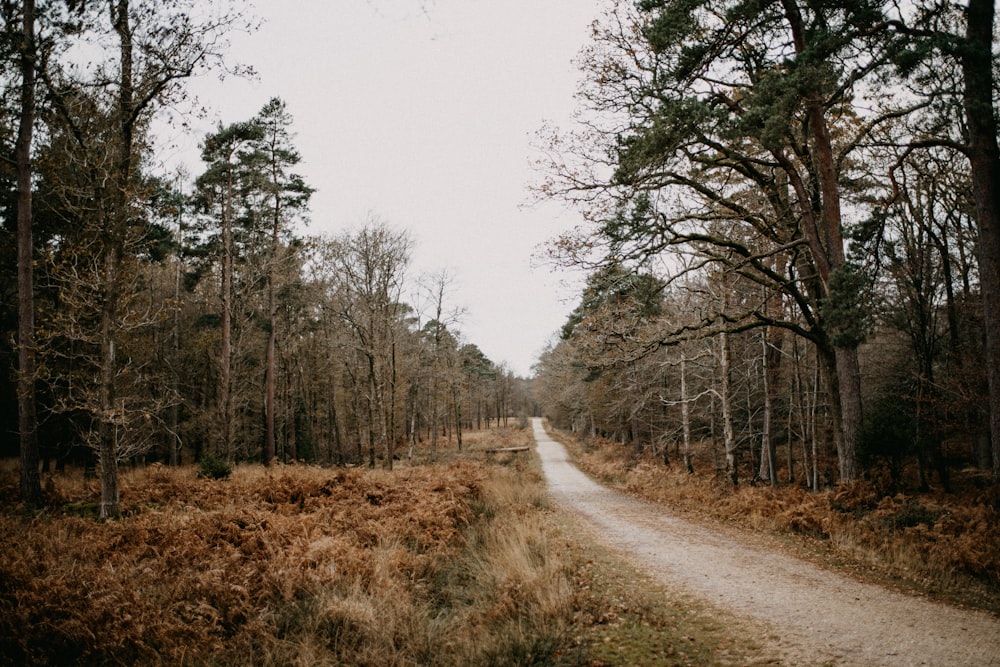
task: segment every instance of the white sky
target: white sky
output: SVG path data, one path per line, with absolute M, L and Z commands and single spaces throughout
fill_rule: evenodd
M 586 42 L 600 2 L 587 0 L 256 0 L 256 12 L 265 22 L 256 34 L 234 36 L 230 60 L 254 66 L 260 76 L 257 81 L 200 79 L 190 88 L 210 110 L 209 117 L 198 124 L 182 159 L 194 175 L 203 170 L 194 145 L 219 121 L 226 123 L 249 119 L 273 96 L 284 98 L 293 117 L 297 147 L 304 157 L 299 171 L 317 191 L 312 200 L 310 234 L 357 229 L 372 215 L 409 232 L 416 242 L 410 282 L 415 288 L 419 275 L 447 269 L 456 279 L 449 306 L 466 310 L 459 327 L 465 341 L 477 344 L 494 363 L 506 362 L 518 375 L 528 376 L 536 357 L 576 303 L 581 276 L 557 271 L 538 260 L 542 244 L 577 222 L 575 215 L 557 202 L 529 207 L 528 183 L 540 180 L 530 167 L 534 136 L 545 120 L 567 127 L 580 74 L 571 62 Z

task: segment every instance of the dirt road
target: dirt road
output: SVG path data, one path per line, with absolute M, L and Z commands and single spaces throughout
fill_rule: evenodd
M 579 515 L 594 537 L 624 555 L 634 566 L 705 601 L 742 617 L 766 624 L 764 639 L 786 664 L 977 666 L 1000 665 L 1000 621 L 988 614 L 954 608 L 857 581 L 771 549 L 764 544 L 753 544 L 664 513 L 662 509 L 624 496 L 596 484 L 569 462 L 565 449 L 546 435 L 538 418 L 532 423 L 543 468 L 556 503 Z

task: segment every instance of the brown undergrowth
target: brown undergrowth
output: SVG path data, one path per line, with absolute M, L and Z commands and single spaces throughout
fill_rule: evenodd
M 457 460 L 398 469 L 392 472 L 298 466 L 237 467 L 229 481 L 198 479 L 194 468 L 153 467 L 127 472 L 123 479 L 124 519 L 102 523 L 87 515 L 98 494 L 96 484 L 77 476 L 55 477 L 49 489 L 50 507 L 29 516 L 8 500 L 17 479 L 12 470 L 4 473 L 0 525 L 0 664 L 383 665 L 544 664 L 557 646 L 573 609 L 568 565 L 548 547 L 543 482 L 527 465 L 511 457 L 498 461 Z
M 529 452 L 487 454 L 482 450 L 532 444 L 530 430 L 513 427 L 466 434 L 464 453 L 447 443 L 434 455 L 418 449 L 418 465 L 402 460 L 393 472 L 299 466 L 237 467 L 229 481 L 198 479 L 195 467 L 172 469 L 156 465 L 123 475 L 124 519 L 110 523 L 96 520 L 97 484 L 78 474 L 54 476 L 48 488 L 49 505 L 41 512 L 27 513 L 16 504 L 16 467 L 0 468 L 0 664 L 67 665 L 443 665 L 551 665 L 555 667 L 700 664 L 758 664 L 765 661 L 748 633 L 657 586 L 580 535 L 570 519 L 551 509 L 538 458 Z
M 789 544 L 831 564 L 846 567 L 859 574 L 1000 614 L 1000 490 L 971 473 L 954 475 L 955 492 L 882 492 L 877 481 L 868 480 L 815 493 L 796 485 L 729 487 L 704 461 L 691 476 L 680 465 L 666 466 L 654 457 L 637 456 L 617 443 L 599 440 L 584 447 L 569 434 L 554 432 L 586 473 L 629 494 L 696 515 L 705 516 L 744 528 L 790 537 Z

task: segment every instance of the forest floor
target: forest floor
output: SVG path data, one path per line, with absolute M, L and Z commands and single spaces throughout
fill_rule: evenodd
M 595 483 L 570 462 L 566 449 L 547 435 L 538 419 L 532 424 L 542 466 L 556 504 L 571 511 L 594 539 L 613 548 L 632 566 L 659 581 L 715 608 L 723 620 L 756 637 L 766 653 L 785 665 L 1000 665 L 1000 621 L 988 612 L 957 607 L 859 580 L 848 571 L 835 571 L 790 554 L 787 545 L 772 536 L 683 517 L 660 504 L 653 504 L 625 496 Z
M 907 589 L 981 608 L 975 613 L 858 582 L 862 567 L 845 576 L 831 571 L 820 554 L 813 565 L 800 559 L 799 541 L 762 532 L 767 521 L 825 537 L 813 539 L 832 548 L 840 535 L 823 497 L 789 487 L 721 492 L 656 462 L 622 460 L 620 447 L 571 447 L 574 456 L 616 487 L 657 501 L 639 501 L 596 485 L 567 461 L 567 455 L 535 425 L 539 457 L 524 449 L 532 445 L 532 429 L 511 426 L 468 433 L 463 451 L 445 442 L 434 457 L 425 448 L 390 471 L 298 465 L 238 465 L 228 480 L 199 479 L 195 467 L 140 466 L 123 471 L 123 519 L 96 521 L 98 485 L 77 469 L 48 477 L 46 506 L 32 510 L 18 505 L 16 465 L 0 464 L 0 664 L 245 665 L 544 665 L 555 667 L 817 664 L 997 664 L 1000 653 L 998 626 L 996 504 L 988 499 L 947 507 L 932 497 L 840 498 L 837 511 L 854 525 L 890 526 L 897 539 L 932 538 L 933 546 L 895 559 L 925 580 L 927 569 L 913 566 L 914 553 L 929 556 L 930 567 L 955 574 Z M 738 502 L 756 511 L 733 526 L 721 520 Z M 885 530 L 859 534 L 892 546 Z M 960 583 L 973 594 L 954 596 Z M 885 577 L 898 589 L 901 577 Z
M 532 429 L 513 427 L 467 433 L 463 452 L 442 441 L 436 456 L 424 449 L 391 471 L 302 465 L 236 465 L 229 479 L 201 479 L 195 467 L 136 466 L 122 470 L 123 518 L 115 521 L 96 520 L 99 486 L 79 469 L 49 475 L 44 508 L 26 508 L 18 503 L 16 464 L 0 463 L 0 665 L 82 665 L 101 664 L 283 667 L 288 665 L 453 666 L 465 665 L 576 667 L 774 664 L 749 631 L 628 565 L 580 531 L 576 518 L 554 508 L 538 459 L 530 450 Z

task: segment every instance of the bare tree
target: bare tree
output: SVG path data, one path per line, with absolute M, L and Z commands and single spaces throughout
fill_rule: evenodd
M 96 207 L 92 217 L 98 226 L 100 287 L 97 291 L 101 304 L 97 323 L 100 364 L 96 416 L 102 486 L 101 517 L 119 517 L 120 513 L 117 465 L 121 456 L 118 427 L 126 417 L 116 391 L 123 361 L 117 356 L 120 335 L 128 325 L 129 313 L 122 309 L 129 273 L 125 271 L 141 193 L 140 162 L 146 146 L 144 133 L 153 114 L 181 93 L 184 79 L 221 63 L 222 36 L 234 24 L 242 21 L 239 15 L 207 17 L 196 11 L 192 0 L 153 2 L 146 0 L 108 0 L 95 6 L 86 26 L 97 39 L 114 42 L 116 55 L 95 63 L 80 79 L 52 71 L 47 72 L 47 82 L 60 119 L 80 153 L 89 155 L 90 196 Z M 103 126 L 80 114 L 94 114 L 105 120 Z
M 36 507 L 42 503 L 42 496 L 38 469 L 39 463 L 35 385 L 36 376 L 33 271 L 32 216 L 32 142 L 35 114 L 36 61 L 38 57 L 35 32 L 36 12 L 34 0 L 22 0 L 20 19 L 10 6 L 5 6 L 4 17 L 6 30 L 19 35 L 17 52 L 20 75 L 20 105 L 15 153 L 15 164 L 17 184 L 17 206 L 18 372 L 17 394 L 20 447 L 20 492 L 23 502 Z M 15 32 L 13 27 L 19 23 L 20 30 Z
M 368 225 L 356 233 L 343 235 L 338 241 L 341 250 L 334 258 L 336 263 L 334 268 L 346 297 L 340 302 L 338 315 L 352 333 L 354 350 L 364 359 L 364 393 L 369 464 L 375 466 L 377 444 L 382 447 L 384 466 L 391 469 L 395 445 L 395 415 L 398 363 L 396 352 L 399 319 L 403 311 L 400 298 L 404 285 L 405 271 L 409 262 L 411 241 L 405 233 L 393 230 L 381 222 L 372 219 Z
M 696 272 L 713 265 L 782 294 L 798 311 L 793 318 L 767 312 L 762 303 L 710 321 L 705 334 L 712 335 L 722 326 L 732 334 L 750 327 L 777 326 L 814 341 L 830 368 L 830 392 L 839 397 L 835 404 L 841 479 L 849 482 L 859 475 L 856 446 L 861 414 L 860 372 L 856 353 L 864 332 L 862 280 L 846 257 L 842 208 L 845 197 L 840 176 L 874 125 L 849 122 L 848 94 L 886 60 L 881 50 L 864 51 L 861 33 L 869 17 L 855 7 L 819 7 L 789 0 L 762 3 L 751 13 L 743 2 L 726 2 L 711 11 L 692 4 L 667 0 L 640 4 L 617 2 L 595 31 L 595 42 L 580 59 L 588 76 L 580 97 L 591 112 L 575 134 L 557 136 L 549 152 L 550 179 L 539 187 L 544 195 L 564 197 L 581 204 L 591 225 L 561 240 L 555 249 L 565 260 L 580 263 L 632 261 L 639 264 L 667 254 L 687 255 Z M 825 69 L 831 59 L 844 65 L 835 72 Z M 843 139 L 833 142 L 834 129 Z
M 428 322 L 423 328 L 430 350 L 426 391 L 428 400 L 429 423 L 432 457 L 437 455 L 439 433 L 446 417 L 448 397 L 454 395 L 452 389 L 456 383 L 453 371 L 455 367 L 455 356 L 458 350 L 457 339 L 449 327 L 454 328 L 460 321 L 462 313 L 458 308 L 446 313 L 446 298 L 455 281 L 446 269 L 424 278 L 423 289 L 431 314 Z

